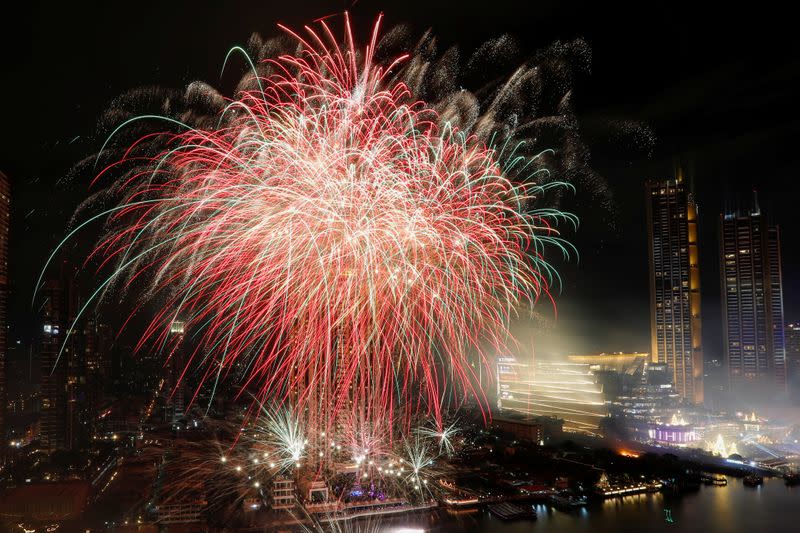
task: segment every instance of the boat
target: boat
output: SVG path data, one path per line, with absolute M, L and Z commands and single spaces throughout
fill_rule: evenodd
M 701 481 L 706 485 L 723 486 L 727 486 L 727 479 L 725 476 L 714 474 L 701 474 Z
M 788 486 L 794 486 L 800 484 L 800 473 L 789 473 L 784 476 L 785 484 Z
M 472 507 L 478 506 L 481 503 L 480 498 L 474 495 L 464 494 L 459 493 L 459 494 L 450 495 L 443 500 L 446 506 L 455 508 Z
M 534 519 L 536 518 L 536 513 L 532 506 L 523 507 L 512 503 L 505 502 L 494 504 L 488 506 L 488 510 L 494 515 L 503 520 Z
M 763 477 L 755 474 L 747 475 L 743 480 L 744 485 L 752 487 L 756 487 L 763 484 Z
M 657 492 L 663 489 L 663 483 L 659 481 L 653 481 L 649 482 L 640 482 L 629 484 L 611 484 L 603 486 L 595 486 L 595 493 L 605 498 L 609 498 L 619 496 L 631 495 L 648 492 Z M 699 480 L 696 485 L 699 489 Z
M 564 510 L 569 510 L 579 508 L 585 506 L 587 502 L 586 497 L 579 497 L 569 494 L 565 494 L 553 494 L 548 497 L 548 501 L 553 507 Z

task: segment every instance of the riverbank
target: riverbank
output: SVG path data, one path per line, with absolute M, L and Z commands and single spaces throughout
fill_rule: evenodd
M 781 478 L 765 479 L 763 486 L 752 488 L 745 486 L 740 478 L 729 477 L 727 486 L 702 485 L 698 490 L 677 495 L 665 493 L 649 493 L 620 497 L 592 503 L 582 508 L 571 511 L 562 511 L 544 503 L 534 504 L 537 520 L 502 521 L 484 509 L 449 511 L 444 509 L 399 517 L 386 523 L 387 528 L 402 527 L 440 533 L 462 533 L 466 531 L 480 533 L 520 533 L 533 531 L 567 533 L 588 532 L 597 533 L 627 531 L 675 531 L 676 527 L 683 531 L 717 532 L 790 531 L 797 528 L 800 505 L 800 487 L 788 487 Z

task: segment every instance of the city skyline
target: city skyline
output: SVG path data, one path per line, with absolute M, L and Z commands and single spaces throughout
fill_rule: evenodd
M 613 169 L 615 154 L 603 146 L 593 161 L 609 181 L 610 194 L 614 197 L 610 211 L 587 209 L 584 198 L 588 192 L 579 190 L 574 199 L 567 197 L 566 204 L 590 223 L 571 235 L 581 255 L 580 261 L 568 261 L 560 265 L 564 273 L 563 291 L 558 295 L 559 319 L 553 321 L 547 315 L 543 324 L 536 323 L 531 326 L 539 331 L 533 348 L 543 353 L 608 352 L 622 350 L 649 350 L 654 360 L 678 359 L 660 353 L 656 343 L 655 322 L 652 318 L 650 328 L 644 327 L 643 313 L 629 309 L 652 308 L 652 295 L 647 299 L 646 259 L 647 237 L 640 229 L 647 226 L 647 208 L 640 200 L 639 191 L 647 190 L 648 184 L 678 179 L 693 198 L 695 224 L 701 269 L 702 298 L 694 297 L 692 306 L 703 308 L 702 319 L 692 319 L 692 329 L 704 328 L 702 341 L 693 340 L 692 372 L 697 383 L 688 389 L 700 388 L 702 377 L 695 374 L 712 372 L 711 382 L 721 379 L 727 382 L 730 365 L 723 314 L 725 299 L 713 277 L 722 275 L 722 262 L 715 250 L 723 243 L 713 221 L 719 215 L 737 210 L 755 183 L 717 189 L 702 185 L 696 176 L 702 166 L 702 157 L 683 148 L 670 152 L 664 148 L 675 142 L 675 136 L 660 138 L 655 123 L 654 157 L 642 157 L 634 151 L 617 151 L 616 157 L 632 158 L 625 169 Z M 11 290 L 10 334 L 14 342 L 22 341 L 22 346 L 36 356 L 40 323 L 37 315 L 24 310 L 27 291 Z M 56 207 L 57 214 L 30 209 L 30 186 L 41 178 L 25 178 L 18 184 L 18 176 L 12 176 L 13 190 L 18 190 L 21 201 L 12 203 L 12 222 L 23 228 L 22 234 L 42 231 L 31 227 L 31 219 L 41 215 L 50 220 L 63 219 L 74 204 L 68 203 Z M 12 279 L 28 277 L 32 242 L 12 233 Z M 791 298 L 796 277 L 793 273 L 794 251 L 790 246 L 786 255 L 790 265 L 783 265 L 786 295 L 783 314 L 787 323 L 796 315 L 795 298 Z M 68 169 L 67 154 L 77 154 L 88 147 L 78 134 L 65 148 L 58 148 L 55 166 L 65 173 Z M 608 254 L 620 252 L 621 248 L 630 249 L 619 270 L 594 269 Z M 618 321 L 604 323 L 609 308 L 631 313 L 620 330 Z M 776 191 L 768 180 L 761 184 L 763 203 L 773 205 Z M 783 223 L 785 218 L 774 215 L 781 210 L 768 208 L 765 223 L 772 224 Z M 594 283 L 595 274 L 606 280 L 623 277 L 640 283 Z M 80 192 L 80 187 L 58 180 L 68 197 Z M 621 189 L 618 175 L 629 175 L 635 170 L 640 175 Z M 589 75 L 579 88 L 590 94 L 593 76 Z M 620 224 L 631 212 L 635 215 L 634 224 Z M 74 413 L 63 419 L 73 426 L 79 415 Z M 707 204 L 719 206 L 717 214 L 703 206 L 703 198 Z M 86 292 L 86 279 L 75 279 L 82 291 Z M 702 402 L 702 393 L 688 393 L 697 402 Z M 43 370 L 51 363 L 42 356 L 40 364 Z M 634 112 L 625 117 L 636 120 L 644 117 Z M 43 247 L 37 246 L 33 257 L 42 255 Z M 587 117 L 597 112 L 590 102 Z M 25 357 L 25 350 L 15 350 L 16 357 Z M 681 392 L 689 386 L 681 382 L 676 384 Z M 601 49 L 606 38 L 597 34 Z M 539 46 L 522 40 L 520 46 Z M 96 386 L 87 388 L 94 395 L 98 394 Z M 672 364 L 676 379 L 681 374 Z M 595 225 L 598 210 L 600 226 Z M 14 364 L 25 364 L 22 358 Z M 544 316 L 550 313 L 542 307 Z
M 651 530 L 784 530 L 797 520 L 791 496 L 800 481 L 800 255 L 791 237 L 798 231 L 795 139 L 800 128 L 795 97 L 800 67 L 787 21 L 760 10 L 748 15 L 683 2 L 602 6 L 593 3 L 479 4 L 321 0 L 295 5 L 185 3 L 84 6 L 28 4 L 0 43 L 9 83 L 0 84 L 10 125 L 0 151 L 0 533 L 332 531 L 513 532 L 532 524 L 541 531 L 616 531 L 632 523 Z
M 793 224 L 785 206 L 797 186 L 796 180 L 783 180 L 791 174 L 786 162 L 793 124 L 791 115 L 775 126 L 764 122 L 787 102 L 786 65 L 781 56 L 764 57 L 746 49 L 723 49 L 718 56 L 705 57 L 725 39 L 703 31 L 711 13 L 696 12 L 683 31 L 697 41 L 698 58 L 683 46 L 676 53 L 662 37 L 671 30 L 666 22 L 657 26 L 640 51 L 631 48 L 610 30 L 621 21 L 611 19 L 607 28 L 589 23 L 596 18 L 583 10 L 566 29 L 553 29 L 534 39 L 521 30 L 518 22 L 501 21 L 503 9 L 498 9 L 496 18 L 474 21 L 465 45 L 507 32 L 518 40 L 521 57 L 557 38 L 566 41 L 583 34 L 593 48 L 592 73 L 581 76 L 574 96 L 592 139 L 602 134 L 596 125 L 622 118 L 647 122 L 655 136 L 652 158 L 647 156 L 648 149 L 619 147 L 604 140 L 591 147 L 593 164 L 610 182 L 613 212 L 589 209 L 593 197 L 586 193 L 567 199 L 567 205 L 582 218 L 582 228 L 574 237 L 581 256 L 580 263 L 566 263 L 559 322 L 567 347 L 560 351 L 643 350 L 650 344 L 644 313 L 649 304 L 643 225 L 644 209 L 640 201 L 642 184 L 647 179 L 674 179 L 676 158 L 683 167 L 700 209 L 701 255 L 706 314 L 706 354 L 719 359 L 723 349 L 719 290 L 716 254 L 716 217 L 728 206 L 748 201 L 752 188 L 758 188 L 766 212 L 777 218 L 774 223 Z M 158 55 L 161 44 L 143 42 L 144 50 L 124 44 L 125 62 L 141 67 L 133 77 L 129 69 L 119 70 L 102 49 L 94 60 L 113 67 L 103 71 L 101 84 L 83 85 L 92 75 L 81 62 L 70 66 L 82 74 L 57 97 L 77 102 L 74 112 L 79 121 L 58 122 L 49 134 L 36 142 L 51 154 L 47 161 L 26 156 L 23 162 L 13 154 L 26 154 L 25 146 L 6 152 L 0 167 L 14 179 L 17 201 L 12 205 L 14 220 L 19 220 L 24 233 L 50 244 L 40 247 L 12 235 L 12 248 L 17 259 L 11 266 L 20 288 L 10 295 L 17 337 L 30 340 L 35 332 L 28 296 L 35 282 L 33 275 L 47 258 L 42 250 L 57 244 L 59 233 L 86 190 L 81 179 L 64 177 L 75 162 L 98 148 L 103 141 L 93 134 L 93 125 L 107 103 L 141 81 L 179 89 L 193 79 L 213 81 L 219 76 L 217 59 L 191 57 L 192 67 L 168 68 L 181 62 L 186 49 L 171 47 L 161 71 L 137 58 Z M 726 95 L 718 80 L 725 72 L 738 73 L 756 65 L 773 73 L 763 78 L 772 98 L 760 98 L 762 89 L 752 83 L 738 85 L 742 100 L 752 104 L 739 111 L 733 98 L 710 98 L 711 93 Z M 429 24 L 452 43 L 458 39 L 455 30 L 435 12 L 422 17 L 412 11 L 387 11 L 388 22 L 406 22 L 421 30 Z M 253 28 L 275 35 L 271 20 L 282 18 L 279 12 L 266 18 L 263 27 L 254 28 L 237 21 L 212 35 L 218 49 L 245 42 Z M 787 321 L 798 321 L 796 276 L 789 274 L 785 280 Z M 71 199 L 45 211 L 37 202 L 44 184 L 54 184 L 60 198 Z M 612 316 L 617 302 L 621 302 L 636 333 L 625 332 L 604 317 Z M 87 37 L 106 30 L 87 19 L 66 13 L 78 26 L 85 25 Z M 686 97 L 686 90 L 706 84 L 711 87 L 697 103 Z M 795 272 L 800 263 L 793 250 L 785 250 L 786 272 Z M 369 5 L 358 4 L 353 15 L 358 22 L 370 19 L 372 12 Z M 153 18 L 142 12 L 142 25 L 167 24 L 168 18 Z M 21 56 L 8 58 L 12 68 L 27 69 Z M 658 113 L 656 103 L 677 110 L 675 114 Z M 704 75 L 701 66 L 707 59 L 714 66 L 707 71 L 720 73 Z M 14 138 L 38 139 L 42 132 L 36 131 Z M 761 161 L 770 159 L 773 170 L 764 170 Z M 631 89 L 640 77 L 644 92 Z M 58 26 L 48 29 L 53 37 L 63 30 Z M 478 13 L 468 6 L 464 14 L 473 17 Z M 295 17 L 289 8 L 283 17 Z M 728 150 L 738 142 L 743 148 Z M 693 134 L 683 135 L 685 125 Z M 726 155 L 737 154 L 735 163 Z M 164 34 L 153 26 L 152 34 Z M 624 87 L 622 92 L 609 89 Z

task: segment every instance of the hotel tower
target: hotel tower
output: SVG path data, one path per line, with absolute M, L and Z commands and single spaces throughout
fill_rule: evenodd
M 651 355 L 653 362 L 667 364 L 672 373 L 676 390 L 684 401 L 701 405 L 704 399 L 703 378 L 703 355 L 701 337 L 700 285 L 698 246 L 697 207 L 680 174 L 676 180 L 662 181 L 647 181 L 646 186 L 646 206 L 648 234 L 651 332 Z

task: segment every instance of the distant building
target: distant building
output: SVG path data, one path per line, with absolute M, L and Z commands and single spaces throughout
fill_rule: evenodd
M 271 496 L 271 507 L 275 510 L 284 510 L 294 508 L 296 499 L 296 489 L 294 480 L 286 477 L 278 477 L 273 480 Z
M 753 399 L 767 393 L 786 391 L 786 358 L 784 332 L 780 239 L 779 228 L 765 221 L 754 198 L 754 207 L 747 213 L 724 213 L 720 219 L 720 249 L 724 346 L 731 392 L 741 398 Z
M 5 523 L 16 527 L 19 522 L 42 523 L 41 531 L 45 531 L 45 525 L 79 519 L 87 506 L 91 492 L 90 485 L 87 481 L 63 481 L 61 482 L 24 484 L 15 488 L 8 489 L 5 493 L 0 494 L 0 527 Z
M 170 422 L 176 422 L 185 416 L 185 381 L 183 374 L 185 369 L 184 346 L 185 322 L 175 320 L 170 326 L 170 344 L 172 348 L 167 364 L 166 401 L 165 405 L 166 411 L 165 421 Z
M 525 416 L 549 417 L 563 420 L 564 431 L 597 435 L 601 420 L 608 415 L 602 391 L 588 365 L 553 361 L 537 361 L 532 365 L 521 363 L 514 357 L 497 357 L 497 407 L 501 413 L 518 413 Z
M 516 439 L 529 441 L 533 443 L 547 442 L 563 438 L 563 420 L 550 417 L 541 417 L 529 416 L 513 413 L 510 413 L 492 417 L 492 427 L 500 431 L 514 435 Z
M 188 499 L 176 502 L 158 504 L 155 508 L 156 512 L 156 521 L 159 525 L 182 524 L 205 522 L 204 510 L 207 506 L 207 502 L 202 499 L 199 498 L 195 499 Z
M 612 407 L 612 413 L 631 419 L 637 419 L 648 422 L 655 418 L 661 418 L 666 414 L 674 411 L 680 398 L 675 391 L 672 382 L 672 373 L 667 365 L 663 363 L 649 363 L 644 366 L 639 383 L 614 400 Z
M 674 414 L 668 423 L 656 423 L 652 424 L 649 434 L 650 439 L 658 443 L 679 446 L 690 446 L 700 440 L 698 433 L 695 427 L 686 423 L 678 414 Z
M 7 429 L 6 424 L 7 390 L 6 365 L 8 345 L 7 339 L 8 331 L 7 309 L 8 299 L 8 249 L 10 226 L 10 185 L 7 177 L 0 171 L 0 442 L 2 446 L 0 450 L 0 459 L 3 455 L 2 451 L 6 444 Z
M 636 352 L 627 353 L 625 352 L 614 352 L 612 353 L 603 353 L 584 355 L 570 355 L 566 357 L 568 361 L 574 363 L 590 365 L 590 369 L 594 371 L 613 371 L 621 373 L 630 374 L 640 373 L 648 360 L 650 360 L 650 355 L 646 353 Z
M 88 443 L 88 404 L 86 400 L 86 367 L 84 330 L 75 324 L 80 304 L 80 299 L 76 281 L 76 269 L 67 261 L 62 261 L 58 276 L 47 280 L 40 291 L 43 302 L 41 309 L 40 371 L 41 399 L 41 437 L 43 448 L 50 451 L 61 449 L 81 449 Z
M 653 362 L 666 363 L 673 373 L 673 381 L 677 391 L 683 400 L 698 404 L 704 401 L 703 375 L 704 371 L 701 331 L 700 284 L 698 240 L 698 209 L 681 176 L 677 180 L 661 181 L 648 181 L 646 185 L 646 206 L 648 233 L 651 308 L 651 355 Z
M 40 415 L 41 443 L 43 448 L 50 451 L 66 448 L 66 363 L 59 356 L 65 330 L 62 315 L 64 306 L 62 289 L 59 280 L 52 279 L 46 281 L 41 291 L 44 301 L 42 309 L 42 326 L 40 348 L 41 375 L 40 379 L 41 399 Z
M 577 362 L 594 357 L 596 362 L 590 366 L 602 385 L 607 402 L 611 419 L 610 424 L 605 427 L 607 434 L 621 434 L 638 441 L 647 442 L 654 440 L 653 424 L 670 417 L 675 411 L 681 401 L 673 386 L 673 374 L 667 363 L 651 363 L 648 354 L 601 354 L 597 356 L 569 356 L 570 361 Z
M 543 440 L 544 433 L 542 425 L 535 422 L 535 421 L 522 418 L 518 419 L 507 417 L 493 417 L 492 422 L 492 427 L 500 431 L 514 435 L 515 438 L 532 442 L 537 443 Z
M 650 357 L 648 353 L 628 353 L 617 352 L 613 353 L 604 353 L 585 355 L 567 355 L 567 360 L 572 363 L 587 364 L 601 386 L 606 401 L 615 401 L 618 397 L 628 394 L 641 383 L 642 375 Z
M 790 396 L 795 402 L 800 401 L 800 324 L 795 323 L 791 324 L 787 324 L 785 328 L 786 342 L 787 385 L 789 390 Z
M 108 325 L 99 323 L 95 316 L 87 320 L 83 333 L 83 343 L 86 374 L 86 393 L 88 417 L 92 431 L 98 431 L 98 417 L 107 405 L 106 388 L 111 381 L 111 354 L 112 334 Z

